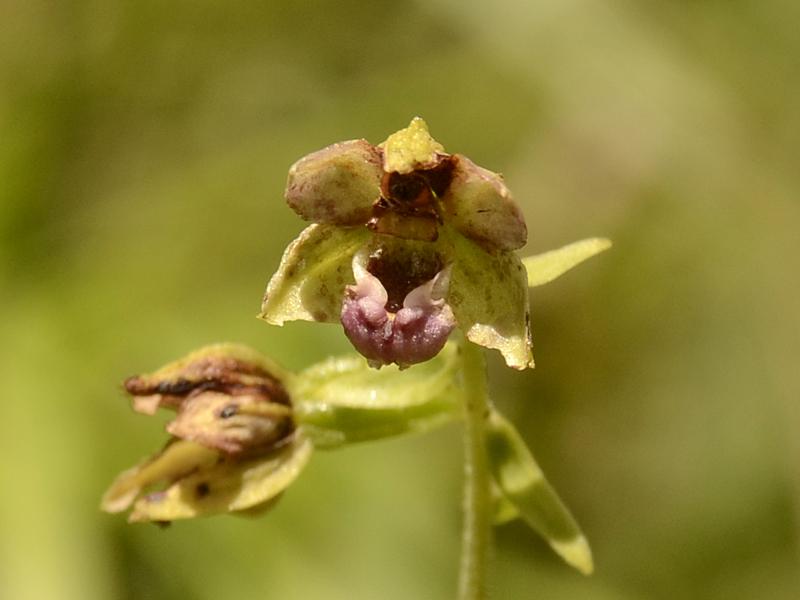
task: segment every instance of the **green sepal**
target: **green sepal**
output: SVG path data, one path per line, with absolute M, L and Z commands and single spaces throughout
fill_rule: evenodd
M 574 518 L 548 482 L 523 440 L 512 424 L 496 411 L 492 410 L 487 421 L 486 446 L 491 471 L 500 490 L 519 511 L 523 519 L 548 542 L 552 549 L 569 564 L 584 574 L 590 574 L 594 568 L 590 547 Z
M 394 366 L 386 366 L 378 370 L 369 367 L 363 358 L 355 355 L 328 359 L 298 374 L 293 382 L 291 391 L 295 419 L 317 447 L 326 448 L 427 430 L 461 417 L 461 391 L 458 385 L 459 355 L 456 344 L 449 343 L 435 358 L 403 371 Z
M 153 372 L 137 376 L 137 388 L 169 388 L 180 382 L 193 383 L 197 381 L 206 381 L 213 366 L 213 373 L 228 366 L 227 377 L 235 376 L 237 384 L 246 385 L 257 385 L 265 375 L 280 381 L 292 375 L 279 366 L 276 362 L 244 344 L 224 342 L 204 346 L 177 360 L 173 361 Z M 253 374 L 253 369 L 258 369 L 264 373 Z
M 589 258 L 611 247 L 611 241 L 604 238 L 590 238 L 569 244 L 561 248 L 524 258 L 523 263 L 527 271 L 527 279 L 529 287 L 539 286 L 548 283 Z
M 138 499 L 129 518 L 131 522 L 151 521 L 162 522 L 228 512 L 247 511 L 274 500 L 294 481 L 308 461 L 313 447 L 310 441 L 298 430 L 290 442 L 266 455 L 244 460 L 227 458 L 220 455 L 218 461 L 210 466 L 203 466 L 171 483 L 165 490 L 145 495 Z
M 473 242 L 452 230 L 443 228 L 443 233 L 449 237 L 453 246 L 454 259 L 448 301 L 459 325 L 469 340 L 479 345 L 500 351 L 509 367 L 521 370 L 533 366 L 532 345 L 529 326 L 529 303 L 526 272 L 520 260 L 513 252 L 503 251 L 488 252 Z
M 445 220 L 464 235 L 489 251 L 498 250 L 514 250 L 523 247 L 527 240 L 527 229 L 521 209 L 513 199 L 501 176 L 477 165 L 464 155 L 456 154 L 452 156 L 453 178 L 442 198 L 442 205 Z
M 353 256 L 369 237 L 371 233 L 364 227 L 345 228 L 332 225 L 314 224 L 305 229 L 287 248 L 283 255 L 278 269 L 269 282 L 262 304 L 260 318 L 273 325 L 283 325 L 286 321 L 299 320 L 329 322 L 339 322 L 345 287 L 354 282 L 351 264 Z
M 212 466 L 219 460 L 219 452 L 191 441 L 187 441 L 173 438 L 166 445 L 162 451 L 120 474 L 105 493 L 101 501 L 101 509 L 107 512 L 114 513 L 122 512 L 129 508 L 140 494 L 157 483 L 176 480 L 195 470 Z
M 371 217 L 373 203 L 380 197 L 381 178 L 383 174 L 380 151 L 364 139 L 336 143 L 306 156 L 297 161 L 289 170 L 285 195 L 288 205 L 306 221 L 344 226 L 364 225 Z

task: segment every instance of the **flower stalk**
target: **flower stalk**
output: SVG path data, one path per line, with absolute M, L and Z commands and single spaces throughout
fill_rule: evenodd
M 480 347 L 464 339 L 462 346 L 462 380 L 464 388 L 464 473 L 465 477 L 463 506 L 464 514 L 458 596 L 459 600 L 480 600 L 486 597 L 486 585 L 489 549 L 491 542 L 492 514 L 491 479 L 485 446 L 486 424 L 490 409 L 488 393 L 485 358 Z

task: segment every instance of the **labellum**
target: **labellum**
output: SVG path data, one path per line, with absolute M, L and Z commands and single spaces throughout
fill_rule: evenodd
M 456 324 L 452 311 L 445 300 L 450 282 L 450 266 L 443 266 L 442 258 L 423 243 L 411 246 L 398 244 L 388 237 L 381 236 L 372 252 L 362 251 L 353 257 L 353 268 L 356 284 L 347 287 L 342 308 L 341 321 L 346 335 L 357 350 L 375 367 L 395 363 L 402 368 L 431 359 L 439 353 Z

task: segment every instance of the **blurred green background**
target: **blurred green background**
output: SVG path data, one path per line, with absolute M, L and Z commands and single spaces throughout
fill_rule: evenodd
M 285 246 L 304 225 L 281 201 L 287 168 L 298 157 L 335 141 L 363 136 L 376 143 L 420 114 L 444 146 L 504 174 L 529 220 L 529 253 L 593 235 L 613 237 L 614 249 L 532 295 L 536 371 L 507 372 L 494 354 L 490 359 L 496 400 L 518 425 L 553 482 L 578 516 L 594 548 L 597 573 L 586 579 L 568 569 L 521 523 L 498 528 L 491 584 L 496 599 L 795 599 L 800 597 L 800 381 L 797 364 L 800 354 L 800 168 L 800 4 L 794 1 L 594 2 L 583 0 L 468 2 L 160 2 L 3 0 L 0 7 L 0 312 L 3 413 L 0 423 L 0 597 L 7 600 L 181 599 L 445 599 L 454 597 L 460 524 L 461 446 L 459 428 L 317 455 L 276 509 L 258 521 L 224 517 L 179 523 L 164 531 L 98 512 L 99 497 L 116 473 L 163 444 L 162 422 L 132 414 L 118 384 L 125 376 L 154 368 L 210 341 L 248 342 L 295 369 L 348 348 L 338 327 L 300 323 L 274 329 L 255 319 L 263 289 Z

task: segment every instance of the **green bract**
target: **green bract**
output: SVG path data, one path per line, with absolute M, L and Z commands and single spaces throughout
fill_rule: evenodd
M 527 280 L 530 287 L 540 286 L 550 282 L 587 259 L 611 247 L 611 241 L 604 238 L 591 238 L 575 242 L 561 248 L 525 258 L 523 262 L 527 272 Z
M 318 447 L 334 447 L 345 443 L 365 441 L 404 433 L 425 431 L 459 417 L 461 413 L 461 389 L 458 382 L 460 364 L 457 347 L 449 343 L 437 357 L 413 369 L 401 372 L 397 367 L 389 367 L 379 371 L 368 368 L 364 361 L 357 356 L 331 358 L 305 370 L 296 377 L 293 393 L 296 419 Z
M 509 503 L 529 525 L 547 540 L 551 547 L 568 563 L 585 574 L 592 573 L 593 566 L 590 548 L 577 523 L 547 481 L 521 437 L 511 423 L 493 409 L 488 420 L 486 444 L 490 467 L 495 481 L 504 499 L 497 502 L 496 520 L 507 520 L 515 516 L 508 505 Z

